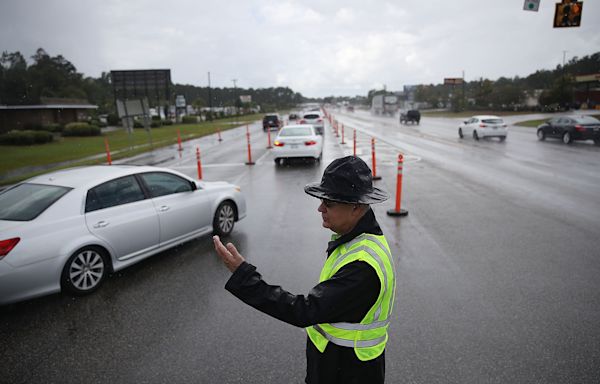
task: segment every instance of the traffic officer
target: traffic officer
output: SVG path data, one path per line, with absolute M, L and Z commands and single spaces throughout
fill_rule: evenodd
M 318 210 L 322 217 L 322 226 L 334 232 L 327 248 L 327 257 L 321 272 L 319 282 L 307 295 L 294 295 L 277 286 L 270 285 L 263 281 L 255 266 L 248 264 L 231 242 L 224 246 L 217 235 L 213 237 L 215 249 L 228 268 L 233 273 L 225 288 L 247 304 L 269 315 L 293 325 L 307 329 L 307 372 L 305 381 L 310 384 L 337 383 L 383 383 L 385 372 L 385 348 L 388 337 L 387 331 L 392 313 L 396 284 L 393 258 L 386 240 L 369 204 L 385 201 L 389 194 L 373 186 L 371 170 L 364 161 L 354 155 L 333 160 L 325 170 L 321 181 L 306 185 L 304 189 L 306 193 L 321 200 Z

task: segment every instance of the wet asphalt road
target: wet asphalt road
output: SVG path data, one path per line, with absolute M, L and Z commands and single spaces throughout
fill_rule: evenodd
M 305 293 L 317 282 L 329 233 L 321 227 L 316 200 L 303 193 L 305 183 L 319 180 L 325 166 L 336 157 L 352 153 L 352 132 L 357 129 L 357 154 L 371 164 L 371 137 L 376 137 L 378 185 L 394 194 L 396 185 L 396 159 L 399 151 L 405 155 L 402 207 L 410 212 L 404 219 L 388 217 L 385 212 L 394 207 L 394 199 L 373 207 L 397 261 L 397 301 L 387 351 L 387 383 L 594 383 L 600 381 L 600 175 L 600 147 L 578 141 L 569 147 L 558 141 L 537 142 L 534 129 L 511 127 L 507 141 L 458 139 L 456 131 L 460 119 L 423 118 L 419 126 L 400 126 L 395 119 L 332 111 L 345 127 L 345 145 L 326 126 L 326 146 L 321 164 L 297 162 L 277 168 L 266 148 L 267 136 L 258 125 L 250 125 L 253 167 L 248 165 L 245 128 L 224 132 L 221 143 L 213 136 L 185 143 L 182 154 L 171 148 L 130 160 L 135 163 L 155 163 L 196 176 L 195 146 L 201 147 L 204 179 L 230 181 L 242 186 L 248 202 L 248 213 L 229 238 L 268 281 L 295 293 Z M 222 289 L 230 274 L 215 256 L 209 236 L 164 252 L 112 276 L 96 294 L 81 298 L 53 295 L 0 309 L 0 382 L 15 383 L 292 383 L 303 382 L 305 335 L 303 330 L 281 323 L 246 306 Z M 511 123 L 531 117 L 506 118 Z

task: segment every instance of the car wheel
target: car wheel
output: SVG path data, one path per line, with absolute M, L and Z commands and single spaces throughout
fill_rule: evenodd
M 280 159 L 279 158 L 275 158 L 274 161 L 276 165 L 279 165 L 280 163 Z
M 105 251 L 98 247 L 91 246 L 87 246 L 74 253 L 68 260 L 63 269 L 61 277 L 61 288 L 75 295 L 83 295 L 88 294 L 96 290 L 104 280 L 108 273 L 108 258 Z
M 537 132 L 537 136 L 539 141 L 544 141 L 546 137 L 545 133 L 542 129 L 538 129 Z
M 505 141 L 506 140 L 506 136 L 500 136 L 499 139 L 501 142 Z
M 213 228 L 214 234 L 221 236 L 225 236 L 229 235 L 232 231 L 234 226 L 235 218 L 235 208 L 233 203 L 229 201 L 223 201 L 218 207 L 215 213 L 213 221 Z
M 463 132 L 461 127 L 460 129 L 459 127 L 458 132 L 459 139 L 460 137 L 461 139 L 464 138 Z
M 475 140 L 479 140 L 479 136 L 476 130 L 474 130 L 473 133 L 473 139 Z
M 569 132 L 565 132 L 562 138 L 564 143 L 567 144 L 571 144 L 572 142 L 572 138 L 570 133 Z
M 595 139 L 593 140 L 595 145 L 600 145 L 600 139 Z

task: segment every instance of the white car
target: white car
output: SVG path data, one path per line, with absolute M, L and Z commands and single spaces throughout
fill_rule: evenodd
M 0 193 L 0 305 L 14 302 L 65 290 L 75 294 L 87 294 L 97 289 L 109 273 L 120 270 L 145 258 L 189 240 L 212 232 L 226 236 L 233 230 L 234 222 L 246 216 L 246 203 L 239 187 L 223 182 L 210 182 L 196 181 L 180 173 L 167 169 L 145 166 L 112 166 L 81 167 L 58 171 L 29 179 Z
M 303 114 L 301 119 L 299 123 L 302 124 L 310 124 L 314 127 L 317 134 L 323 135 L 324 131 L 324 119 L 319 111 L 310 111 L 312 112 L 307 112 Z
M 508 131 L 507 124 L 500 117 L 492 115 L 476 115 L 465 121 L 458 127 L 458 135 L 461 139 L 467 136 L 472 136 L 475 140 L 479 140 L 480 138 L 497 137 L 502 141 L 506 139 Z
M 281 159 L 296 158 L 311 158 L 318 161 L 322 158 L 323 142 L 323 137 L 315 132 L 315 128 L 311 125 L 289 125 L 283 127 L 279 132 L 274 142 L 274 146 L 272 151 L 275 163 L 278 165 Z

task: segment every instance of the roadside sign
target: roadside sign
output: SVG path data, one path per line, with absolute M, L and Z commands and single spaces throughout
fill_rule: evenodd
M 458 85 L 463 83 L 463 78 L 444 78 L 444 85 Z
M 177 95 L 176 98 L 175 103 L 177 108 L 185 108 L 186 104 L 186 101 L 184 96 L 182 95 Z
M 533 11 L 537 12 L 539 8 L 539 6 L 540 0 L 525 0 L 523 9 L 527 11 Z

